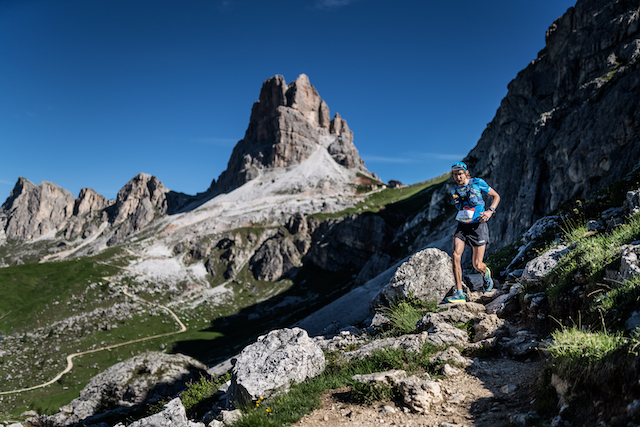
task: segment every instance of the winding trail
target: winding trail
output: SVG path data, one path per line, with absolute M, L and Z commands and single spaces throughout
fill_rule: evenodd
M 46 383 L 22 389 L 0 392 L 0 395 L 5 395 L 19 393 L 29 391 L 48 386 L 54 383 L 67 373 L 71 371 L 73 367 L 73 360 L 75 357 L 106 350 L 108 350 L 135 343 L 178 334 L 185 332 L 187 328 L 184 324 L 172 310 L 163 305 L 151 302 L 132 294 L 125 288 L 122 290 L 124 294 L 132 298 L 147 304 L 159 307 L 166 310 L 171 314 L 180 327 L 179 331 L 172 332 L 151 336 L 129 341 L 111 345 L 99 348 L 71 354 L 66 357 L 67 363 L 67 367 L 55 377 Z

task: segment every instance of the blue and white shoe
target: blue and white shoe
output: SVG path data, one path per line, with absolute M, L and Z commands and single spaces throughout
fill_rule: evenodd
M 462 290 L 457 290 L 454 294 L 444 299 L 448 303 L 466 303 L 466 298 Z
M 489 267 L 487 266 L 485 272 L 483 276 L 483 281 L 484 291 L 487 292 L 492 290 L 494 285 L 491 276 L 491 271 Z

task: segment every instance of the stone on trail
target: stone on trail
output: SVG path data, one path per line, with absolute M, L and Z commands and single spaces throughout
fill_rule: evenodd
M 438 382 L 431 380 L 424 380 L 412 375 L 398 384 L 399 391 L 403 397 L 404 402 L 412 409 L 418 412 L 425 413 L 429 413 L 431 408 L 432 404 L 442 403 L 444 400 L 441 388 Z

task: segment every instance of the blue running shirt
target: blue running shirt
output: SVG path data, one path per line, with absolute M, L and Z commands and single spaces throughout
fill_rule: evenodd
M 481 213 L 485 211 L 485 203 L 481 194 L 488 194 L 491 188 L 482 178 L 471 178 L 466 186 L 458 186 L 451 190 L 451 195 L 454 201 L 456 207 L 459 211 L 456 220 L 465 223 L 478 223 Z

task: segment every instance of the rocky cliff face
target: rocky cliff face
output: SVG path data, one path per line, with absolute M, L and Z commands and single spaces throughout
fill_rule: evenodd
M 510 83 L 508 93 L 476 146 L 465 159 L 474 175 L 485 178 L 503 197 L 498 213 L 492 221 L 494 235 L 503 243 L 512 242 L 520 232 L 570 198 L 584 198 L 623 176 L 638 164 L 640 157 L 640 37 L 639 27 L 640 11 L 637 1 L 615 0 L 580 0 L 552 25 L 546 33 L 546 46 L 534 61 Z
M 353 135 L 346 123 L 337 113 L 331 120 L 328 106 L 320 97 L 316 89 L 311 85 L 307 76 L 302 73 L 296 81 L 286 86 L 284 78 L 278 74 L 263 83 L 259 99 L 253 106 L 249 124 L 243 140 L 239 141 L 233 151 L 226 170 L 221 174 L 217 182 L 212 182 L 211 191 L 226 192 L 232 190 L 257 177 L 262 169 L 284 167 L 300 163 L 307 159 L 318 149 L 326 149 L 336 162 L 345 167 L 359 169 L 371 175 L 366 169 L 353 143 Z
M 20 177 L 9 197 L 0 209 L 0 215 L 5 217 L 4 231 L 8 238 L 22 240 L 38 238 L 57 228 L 61 224 L 67 221 L 74 214 L 75 199 L 71 193 L 52 183 L 44 181 L 37 186 L 25 178 Z
M 137 175 L 124 186 L 119 192 L 115 203 L 107 210 L 110 224 L 114 226 L 120 225 L 107 244 L 112 245 L 121 241 L 126 237 L 142 229 L 154 219 L 156 214 L 165 215 L 169 207 L 167 195 L 170 191 L 154 176 L 142 173 Z

